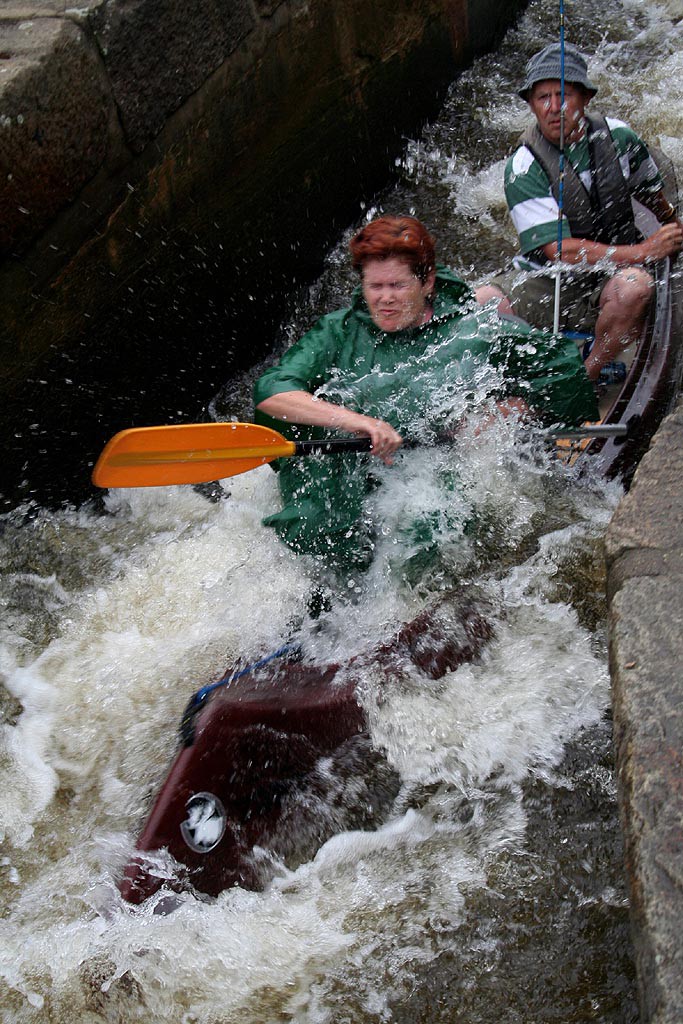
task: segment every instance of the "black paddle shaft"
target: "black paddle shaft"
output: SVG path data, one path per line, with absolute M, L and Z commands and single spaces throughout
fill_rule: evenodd
M 543 432 L 548 440 L 611 437 L 618 443 L 622 442 L 635 431 L 637 416 L 627 424 L 609 425 L 594 424 L 572 429 L 552 429 Z M 295 455 L 306 455 L 314 453 L 333 454 L 337 453 L 368 452 L 372 450 L 371 438 L 367 437 L 358 438 L 336 438 L 296 442 Z M 406 441 L 402 447 L 407 448 L 416 447 L 416 442 Z
M 357 452 L 369 452 L 372 446 L 370 437 L 361 437 L 359 438 L 333 438 L 325 440 L 317 440 L 296 442 L 296 455 L 305 455 L 320 452 L 326 454 Z

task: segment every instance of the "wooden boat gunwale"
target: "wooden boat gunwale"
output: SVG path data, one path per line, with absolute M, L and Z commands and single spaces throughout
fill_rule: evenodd
M 600 474 L 609 479 L 619 478 L 627 489 L 630 485 L 635 470 L 680 387 L 682 365 L 681 338 L 681 291 L 680 274 L 671 258 L 666 258 L 654 267 L 655 294 L 649 316 L 622 386 L 618 389 L 600 422 L 605 425 L 625 425 L 629 428 L 626 437 L 596 437 L 574 451 L 581 456 L 580 467 L 595 466 Z
M 596 438 L 562 455 L 568 463 L 584 453 L 592 456 L 590 460 L 579 459 L 580 465 L 597 465 L 599 472 L 608 479 L 619 478 L 627 489 L 630 485 L 636 467 L 680 388 L 683 371 L 683 354 L 681 340 L 683 325 L 683 306 L 682 273 L 677 267 L 678 257 L 668 257 L 649 268 L 655 280 L 655 294 L 644 329 L 628 368 L 626 378 L 605 411 L 600 422 L 605 425 L 624 425 L 629 428 L 626 438 Z M 678 182 L 673 161 L 659 146 L 649 143 L 648 148 L 658 167 L 664 184 L 664 193 L 679 217 L 681 208 Z M 641 203 L 633 199 L 635 223 L 643 238 L 653 235 L 661 226 L 655 215 Z

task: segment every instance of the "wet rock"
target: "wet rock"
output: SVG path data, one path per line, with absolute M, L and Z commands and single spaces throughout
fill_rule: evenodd
M 98 55 L 81 30 L 68 19 L 38 16 L 31 20 L 9 18 L 4 10 L 0 23 L 0 95 L 2 103 L 0 118 L 0 256 L 21 254 L 29 244 L 80 191 L 101 165 L 106 152 L 110 102 L 107 83 L 99 64 Z
M 190 4 L 183 0 L 104 0 L 93 16 L 92 26 L 111 85 L 113 95 L 123 123 L 127 142 L 136 154 L 161 131 L 167 117 L 200 88 L 215 70 L 226 61 L 255 26 L 255 19 L 249 4 L 242 2 L 226 4 L 216 0 Z
M 629 493 L 616 512 L 607 535 L 608 578 L 610 594 L 610 664 L 613 688 L 615 740 L 620 798 L 626 839 L 626 863 L 629 879 L 642 1021 L 672 1024 L 683 1019 L 683 763 L 683 685 L 681 679 L 683 652 L 683 410 L 681 406 L 662 425 L 650 452 L 642 460 Z

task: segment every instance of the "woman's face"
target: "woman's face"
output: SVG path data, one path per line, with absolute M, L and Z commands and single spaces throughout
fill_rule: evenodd
M 373 321 L 382 331 L 392 332 L 418 326 L 430 319 L 431 311 L 426 300 L 433 290 L 435 281 L 435 274 L 431 273 L 424 284 L 415 275 L 407 262 L 399 258 L 392 257 L 387 259 L 370 259 L 362 267 L 362 291 Z

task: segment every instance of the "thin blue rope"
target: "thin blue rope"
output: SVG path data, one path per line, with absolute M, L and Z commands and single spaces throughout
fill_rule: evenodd
M 561 116 L 560 139 L 559 176 L 558 201 L 558 262 L 562 258 L 563 224 L 564 176 L 565 162 L 564 129 L 565 125 L 564 107 L 565 103 L 565 35 L 564 12 L 564 0 L 560 0 L 560 50 Z
M 555 296 L 553 316 L 553 334 L 559 334 L 561 289 L 561 270 L 563 231 L 564 179 L 565 157 L 564 139 L 565 117 L 565 51 L 564 28 L 564 1 L 560 0 L 560 72 L 561 94 L 560 147 L 559 168 L 557 242 L 557 259 L 555 269 Z
M 286 644 L 271 654 L 235 672 L 229 674 L 197 691 L 191 699 L 190 704 L 193 707 L 203 702 L 210 693 L 219 688 L 225 686 L 262 667 L 279 657 L 298 652 L 300 648 L 298 644 Z

